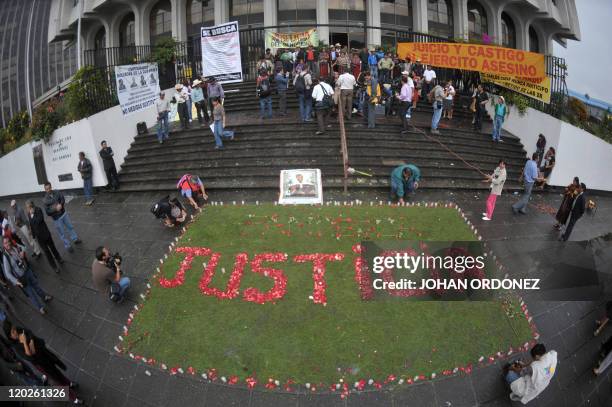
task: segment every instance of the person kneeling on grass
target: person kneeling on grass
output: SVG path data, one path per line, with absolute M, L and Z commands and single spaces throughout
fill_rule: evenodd
M 180 179 L 177 184 L 177 189 L 179 189 L 182 196 L 187 199 L 190 204 L 195 208 L 193 209 L 199 209 L 196 199 L 201 196 L 204 200 L 208 199 L 203 183 L 200 178 L 194 175 L 188 174 L 184 174 Z
M 416 166 L 412 164 L 397 166 L 391 173 L 391 199 L 395 199 L 397 196 L 399 204 L 404 203 L 404 197 L 407 197 L 410 192 L 415 192 L 418 187 L 421 176 L 420 169 Z
M 537 397 L 549 384 L 556 371 L 557 359 L 557 352 L 553 350 L 547 352 L 544 344 L 536 344 L 530 351 L 533 361 L 530 365 L 526 365 L 520 361 L 515 362 L 509 366 L 505 378 L 511 389 L 510 399 L 514 401 L 519 401 L 523 404 L 526 404 Z

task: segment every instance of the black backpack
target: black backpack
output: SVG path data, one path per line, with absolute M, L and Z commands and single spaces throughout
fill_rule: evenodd
M 258 88 L 258 94 L 260 98 L 264 98 L 271 95 L 270 83 L 269 78 L 267 78 L 260 81 Z
M 306 89 L 306 85 L 304 77 L 304 75 L 299 74 L 296 79 L 294 87 L 296 93 L 305 93 Z

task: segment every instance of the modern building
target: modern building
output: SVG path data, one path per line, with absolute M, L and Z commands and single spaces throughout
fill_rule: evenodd
M 76 48 L 71 41 L 50 42 L 48 31 L 52 0 L 0 0 L 0 44 L 2 57 L 0 63 L 0 126 L 5 127 L 12 116 L 36 103 L 37 99 L 44 98 L 46 94 L 56 91 L 57 86 L 70 79 L 76 70 Z
M 580 34 L 577 14 L 574 0 L 82 0 L 53 0 L 49 30 L 49 41 L 75 39 L 78 17 L 82 16 L 83 28 L 82 33 L 83 49 L 153 44 L 160 37 L 171 36 L 182 42 L 199 35 L 201 26 L 237 20 L 242 28 L 280 26 L 283 31 L 299 30 L 295 24 L 317 26 L 320 38 L 326 42 L 347 44 L 353 47 L 394 43 L 396 30 L 434 34 L 455 39 L 487 40 L 500 45 L 548 54 L 552 52 L 553 40 L 565 45 L 567 39 L 579 40 Z
M 607 117 L 612 116 L 612 104 L 602 100 L 590 97 L 588 94 L 580 93 L 576 91 L 570 89 L 567 96 L 578 99 L 584 103 L 587 109 L 589 116 L 598 120 L 603 120 Z

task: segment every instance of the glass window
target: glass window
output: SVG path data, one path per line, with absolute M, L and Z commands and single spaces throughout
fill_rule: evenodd
M 501 19 L 502 42 L 502 46 L 509 48 L 516 48 L 516 32 L 515 27 L 513 21 L 507 13 L 502 12 Z
M 539 41 L 538 35 L 535 29 L 531 26 L 529 28 L 529 51 L 538 53 L 540 52 Z
M 131 46 L 135 45 L 135 19 L 133 13 L 128 13 L 123 19 L 120 25 L 119 40 L 121 47 Z
M 187 25 L 187 35 L 190 37 L 199 37 L 201 32 L 201 27 L 214 25 L 214 0 L 189 0 L 187 3 L 186 17 Z
M 380 4 L 381 6 L 381 25 L 389 25 L 398 26 L 402 28 L 412 28 L 412 0 L 381 0 Z
M 429 33 L 433 35 L 448 37 L 452 37 L 454 34 L 452 5 L 450 0 L 428 0 L 428 19 Z
M 329 20 L 338 21 L 354 21 L 366 24 L 365 0 L 329 0 Z
M 102 49 L 106 47 L 106 35 L 104 27 L 101 27 L 97 32 L 94 39 L 94 49 Z
M 280 25 L 286 22 L 316 22 L 316 2 L 309 0 L 278 0 L 278 13 L 277 18 Z
M 264 19 L 263 16 L 263 0 L 230 0 L 230 17 L 232 21 L 238 21 L 240 26 L 259 24 L 263 24 Z
M 171 4 L 169 0 L 160 0 L 153 8 L 150 15 L 150 42 L 153 46 L 161 37 L 172 37 L 171 16 Z
M 482 6 L 478 1 L 470 0 L 468 3 L 468 18 L 469 38 L 474 39 L 481 40 L 484 34 L 488 34 L 487 17 L 486 12 Z

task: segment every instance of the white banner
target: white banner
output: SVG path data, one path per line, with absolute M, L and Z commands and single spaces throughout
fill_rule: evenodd
M 158 68 L 157 63 L 144 63 L 135 65 L 124 65 L 115 67 L 116 86 L 119 103 L 124 116 L 146 109 L 154 105 L 160 93 Z
M 201 27 L 202 64 L 203 75 L 207 78 L 215 77 L 218 82 L 223 83 L 243 82 L 243 77 L 241 63 L 240 44 L 238 22 L 231 22 L 211 27 Z

